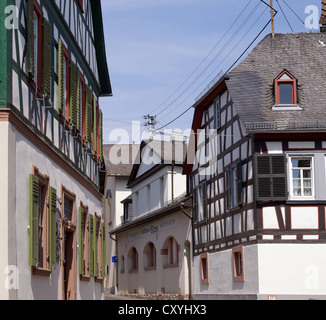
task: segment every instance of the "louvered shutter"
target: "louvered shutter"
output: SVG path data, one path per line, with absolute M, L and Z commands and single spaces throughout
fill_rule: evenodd
M 286 200 L 287 196 L 286 181 L 286 159 L 285 155 L 255 155 L 255 168 L 256 194 L 257 200 Z
M 103 222 L 101 225 L 101 242 L 102 266 L 102 277 L 105 278 L 106 276 L 106 230 L 105 225 Z
M 94 235 L 94 271 L 93 273 L 94 277 L 98 277 L 98 245 L 99 229 L 99 225 L 100 221 L 96 218 L 94 218 L 94 228 L 95 226 Z
M 85 212 L 83 208 L 81 207 L 79 208 L 78 227 L 78 242 L 79 246 L 78 250 L 79 258 L 79 273 L 80 275 L 84 275 L 85 273 L 85 264 L 84 249 L 85 229 Z
M 101 110 L 99 112 L 99 127 L 100 125 L 99 132 L 99 148 L 100 146 L 99 154 L 101 162 L 103 159 L 103 114 Z
M 88 232 L 89 238 L 89 275 L 92 276 L 93 276 L 94 272 L 94 218 L 90 213 L 89 215 L 88 228 L 89 228 Z
M 92 136 L 93 122 L 92 99 L 92 89 L 88 86 L 86 86 L 86 142 L 90 144 L 92 143 Z
M 51 270 L 54 270 L 56 266 L 56 230 L 57 207 L 56 203 L 57 197 L 57 192 L 55 188 L 51 187 L 50 188 L 49 209 L 49 262 Z
M 72 124 L 75 128 L 79 129 L 80 117 L 80 109 L 79 111 L 80 105 L 79 83 L 78 79 L 80 78 L 79 70 L 76 64 L 71 61 L 70 64 L 70 120 Z
M 35 40 L 34 35 L 34 22 L 33 18 L 34 14 L 34 0 L 27 0 L 27 46 L 28 66 L 28 70 L 29 74 L 33 77 L 35 72 L 35 57 L 34 44 Z
M 39 239 L 38 235 L 39 231 L 38 232 L 39 224 L 39 180 L 35 175 L 30 175 L 30 228 L 29 232 L 30 240 L 30 259 L 29 259 L 31 267 L 39 267 Z
M 93 136 L 93 151 L 96 152 L 97 152 L 97 102 L 95 97 L 94 96 L 93 103 Z
M 65 108 L 64 104 L 65 102 L 65 98 L 64 100 L 65 95 L 64 76 L 65 76 L 64 71 L 64 60 L 63 45 L 61 39 L 59 39 L 58 48 L 58 111 L 62 113 Z
M 52 32 L 52 27 L 50 23 L 45 19 L 43 19 L 43 94 L 50 98 L 51 94 L 51 83 L 52 61 L 51 56 L 52 52 L 51 48 Z

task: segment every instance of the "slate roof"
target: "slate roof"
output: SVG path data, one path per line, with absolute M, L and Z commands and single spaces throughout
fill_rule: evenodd
M 274 39 L 269 34 L 254 48 L 247 58 L 231 71 L 227 76 L 226 83 L 231 95 L 236 110 L 248 131 L 267 130 L 305 130 L 313 128 L 326 131 L 326 48 L 320 45 L 319 40 L 326 44 L 326 33 L 294 33 L 292 34 L 276 34 Z M 274 79 L 285 69 L 297 79 L 298 91 L 298 105 L 304 110 L 300 111 L 278 111 L 272 110 L 275 101 L 274 94 Z
M 137 154 L 139 149 L 139 145 L 120 144 L 122 145 L 103 145 L 103 154 L 106 167 L 107 171 L 107 175 L 118 176 L 129 176 L 132 170 L 134 162 L 134 159 Z M 129 155 L 126 157 L 123 155 Z

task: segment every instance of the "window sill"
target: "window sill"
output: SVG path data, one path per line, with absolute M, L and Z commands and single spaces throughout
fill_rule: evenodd
M 164 265 L 163 268 L 166 269 L 171 268 L 175 268 L 179 267 L 179 265 L 177 262 L 176 264 L 172 264 Z
M 304 109 L 302 108 L 298 105 L 283 104 L 283 105 L 281 104 L 279 105 L 274 105 L 272 108 L 273 111 L 301 111 Z
M 90 276 L 86 275 L 80 275 L 80 281 L 89 282 L 90 280 Z
M 145 267 L 144 270 L 147 271 L 156 270 L 156 266 L 152 266 L 154 267 Z
M 129 274 L 136 273 L 138 273 L 138 269 L 131 269 L 133 270 L 129 270 Z
M 37 268 L 33 267 L 32 270 L 32 275 L 42 277 L 50 277 L 50 276 L 52 272 L 52 270 L 48 269 L 41 268 Z
M 95 280 L 96 283 L 103 283 L 103 280 L 105 280 L 101 277 L 96 277 Z

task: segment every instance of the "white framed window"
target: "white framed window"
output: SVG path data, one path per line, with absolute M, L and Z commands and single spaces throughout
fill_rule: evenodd
M 315 198 L 314 181 L 314 156 L 308 156 L 290 155 L 288 163 L 289 163 L 289 194 L 291 200 L 312 200 Z
M 195 197 L 195 205 L 196 219 L 197 221 L 201 221 L 206 220 L 208 216 L 207 205 L 207 188 L 206 183 L 202 183 L 196 190 Z

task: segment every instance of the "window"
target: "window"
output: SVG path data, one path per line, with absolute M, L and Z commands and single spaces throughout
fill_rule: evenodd
M 79 241 L 79 273 L 81 276 L 81 280 L 85 280 L 84 276 L 89 276 L 89 271 L 87 267 L 88 266 L 89 254 L 88 240 L 89 236 L 88 227 L 88 207 L 83 205 L 82 202 L 79 209 L 78 225 Z
M 147 244 L 144 250 L 144 260 L 145 270 L 151 270 L 156 268 L 156 249 L 153 243 L 151 242 Z
M 314 194 L 313 185 L 313 157 L 290 157 L 290 195 L 292 199 L 313 199 Z
M 35 86 L 37 90 L 35 91 L 41 91 L 42 81 L 42 65 L 43 51 L 42 44 L 43 30 L 42 26 L 43 18 L 43 13 L 41 8 L 38 2 L 34 0 L 28 0 L 28 19 L 27 23 L 28 53 L 28 72 L 30 76 L 34 81 Z
M 70 116 L 70 57 L 67 49 L 63 43 L 63 41 L 59 38 L 58 51 L 59 51 L 58 58 L 58 83 L 59 91 L 58 89 L 59 95 L 59 112 L 62 116 L 64 121 L 65 119 L 69 124 Z
M 196 190 L 195 195 L 195 205 L 196 219 L 197 221 L 201 221 L 207 219 L 208 215 L 207 206 L 207 190 L 206 183 L 202 183 Z
M 121 260 L 120 265 L 120 273 L 123 274 L 125 273 L 125 259 L 123 255 L 120 260 Z
M 214 127 L 215 129 L 219 129 L 221 126 L 221 108 L 220 97 L 218 97 L 214 102 Z
M 275 104 L 278 105 L 296 105 L 297 103 L 297 82 L 295 78 L 289 73 L 285 70 L 275 79 Z
M 56 266 L 56 209 L 56 189 L 49 186 L 49 177 L 41 174 L 37 168 L 33 167 L 32 173 L 30 176 L 30 227 L 29 231 L 30 237 L 30 266 L 33 267 L 33 274 L 41 276 L 49 276 L 51 272 Z
M 138 272 L 138 253 L 135 247 L 132 247 L 129 252 L 128 256 L 129 264 L 129 273 L 136 272 Z
M 129 200 L 125 202 L 124 203 L 124 210 L 123 223 L 127 223 L 128 221 L 132 220 L 132 202 L 133 201 Z
M 230 167 L 226 170 L 226 199 L 227 209 L 232 209 L 240 206 L 242 202 L 242 167 L 240 162 L 237 163 L 237 164 Z
M 208 284 L 209 282 L 209 274 L 208 259 L 208 255 L 207 253 L 200 256 L 200 261 L 201 279 L 201 283 L 204 284 Z
M 169 237 L 165 242 L 161 251 L 163 258 L 162 257 L 163 267 L 166 268 L 173 267 L 177 267 L 179 263 L 179 252 L 180 248 L 177 242 L 174 237 Z
M 233 265 L 233 276 L 234 282 L 244 282 L 245 279 L 244 274 L 244 260 L 243 247 L 237 247 L 232 249 Z
M 257 154 L 255 156 L 255 170 L 256 196 L 257 200 L 286 200 L 287 196 L 287 192 L 286 163 L 286 158 L 284 154 L 275 155 Z

